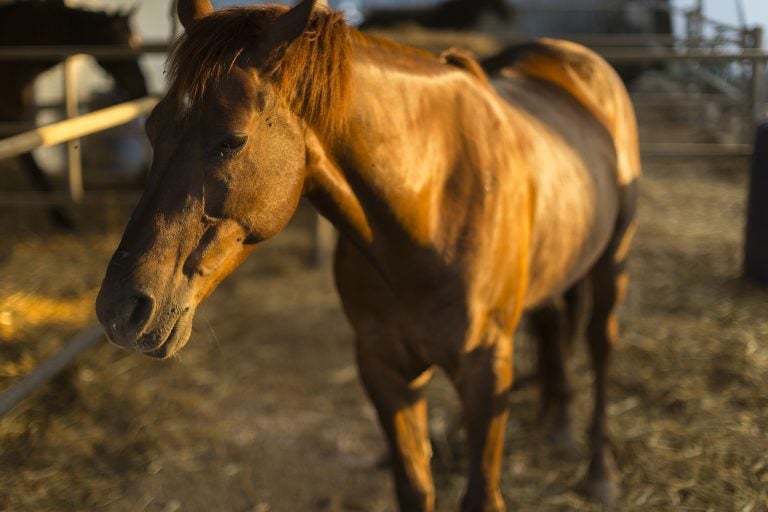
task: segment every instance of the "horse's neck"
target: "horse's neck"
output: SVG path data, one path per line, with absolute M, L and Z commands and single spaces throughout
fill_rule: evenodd
M 370 244 L 377 239 L 398 239 L 418 246 L 450 251 L 449 244 L 455 244 L 472 209 L 482 207 L 484 190 L 488 185 L 485 172 L 495 167 L 494 155 L 482 141 L 499 136 L 498 130 L 503 114 L 492 95 L 481 82 L 467 72 L 435 62 L 415 62 L 406 56 L 399 61 L 382 65 L 372 59 L 361 58 L 353 60 L 354 98 L 347 135 L 330 151 L 310 151 L 315 203 L 342 231 L 364 244 Z

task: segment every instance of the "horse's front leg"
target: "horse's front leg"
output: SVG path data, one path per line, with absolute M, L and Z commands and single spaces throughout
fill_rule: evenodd
M 432 512 L 434 508 L 434 489 L 430 467 L 431 449 L 428 432 L 427 404 L 422 390 L 432 374 L 430 370 L 410 359 L 395 335 L 389 339 L 376 341 L 373 336 L 366 336 L 358 333 L 357 352 L 358 363 L 362 382 L 376 409 L 381 424 L 387 438 L 391 454 L 391 460 L 400 510 L 404 512 Z M 382 330 L 375 337 L 380 338 Z
M 462 503 L 462 512 L 502 512 L 505 508 L 499 485 L 505 432 L 508 416 L 508 403 L 512 382 L 512 339 L 499 330 L 488 333 L 481 344 L 463 355 L 457 372 L 452 376 L 461 398 L 465 420 L 470 461 L 470 470 L 467 490 Z

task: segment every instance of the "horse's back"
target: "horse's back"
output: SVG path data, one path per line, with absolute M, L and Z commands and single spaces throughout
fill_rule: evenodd
M 641 173 L 636 120 L 634 110 L 626 88 L 617 73 L 604 59 L 584 46 L 568 41 L 543 38 L 537 41 L 508 48 L 497 55 L 485 60 L 483 64 L 489 74 L 510 78 L 517 76 L 524 76 L 551 83 L 562 89 L 586 108 L 611 134 L 616 150 L 618 164 L 617 169 L 620 184 L 625 185 L 637 179 Z
M 492 79 L 493 86 L 512 108 L 512 123 L 527 124 L 529 154 L 527 158 L 536 200 L 530 262 L 531 270 L 526 305 L 530 307 L 564 291 L 584 276 L 609 245 L 625 207 L 626 187 L 640 175 L 634 112 L 623 84 L 608 65 L 590 51 L 571 43 L 556 41 L 543 41 L 509 50 L 504 60 L 510 64 Z

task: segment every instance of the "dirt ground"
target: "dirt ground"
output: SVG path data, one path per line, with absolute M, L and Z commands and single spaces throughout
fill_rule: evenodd
M 384 446 L 372 411 L 356 377 L 351 332 L 339 308 L 329 268 L 309 267 L 311 212 L 303 207 L 291 227 L 264 245 L 199 309 L 192 341 L 177 359 L 162 364 L 103 343 L 87 353 L 67 372 L 0 422 L 0 511 L 235 511 L 239 512 L 350 511 L 382 512 L 395 510 L 391 481 L 381 462 Z M 748 284 L 740 278 L 747 162 L 741 161 L 647 161 L 642 185 L 639 230 L 630 269 L 633 280 L 622 315 L 622 338 L 616 352 L 609 383 L 610 421 L 624 489 L 621 510 L 768 511 L 768 290 Z M 94 321 L 93 302 L 105 264 L 117 243 L 123 215 L 98 216 L 85 211 L 90 226 L 77 236 L 52 233 L 39 214 L 5 208 L 0 214 L 4 242 L 0 248 L 0 387 L 6 388 L 72 334 Z M 598 510 L 571 491 L 586 468 L 586 445 L 572 456 L 550 451 L 536 423 L 536 390 L 530 387 L 514 393 L 502 485 L 509 510 L 542 511 Z M 430 386 L 432 426 L 439 511 L 455 510 L 465 481 L 455 396 L 440 375 Z M 576 393 L 573 412 L 578 434 L 584 433 L 590 408 L 590 376 L 582 345 L 570 366 Z M 530 341 L 518 337 L 518 372 L 529 373 L 532 363 Z M 665 141 L 666 135 L 647 122 L 645 131 Z M 671 137 L 678 126 L 666 123 Z

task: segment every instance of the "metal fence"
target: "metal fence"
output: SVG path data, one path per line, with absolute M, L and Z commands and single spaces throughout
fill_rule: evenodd
M 166 43 L 141 46 L 139 49 L 103 46 L 90 47 L 80 46 L 28 46 L 0 47 L 0 60 L 29 61 L 63 59 L 63 84 L 65 121 L 28 131 L 0 141 L 0 159 L 15 156 L 40 147 L 67 142 L 67 166 L 68 200 L 75 202 L 82 202 L 85 192 L 83 185 L 82 165 L 79 138 L 91 134 L 121 125 L 149 112 L 157 101 L 152 98 L 146 98 L 82 116 L 78 116 L 80 110 L 77 75 L 74 71 L 74 59 L 81 54 L 87 54 L 97 58 L 102 57 L 133 59 L 140 55 L 150 53 L 165 53 L 168 47 Z M 48 202 L 60 202 L 63 197 L 54 194 L 46 198 Z M 20 126 L 3 126 L 6 133 Z

